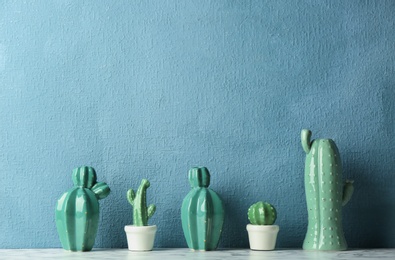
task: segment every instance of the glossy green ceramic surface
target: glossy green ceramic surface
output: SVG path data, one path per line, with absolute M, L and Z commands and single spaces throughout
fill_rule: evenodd
M 345 205 L 351 197 L 353 190 L 352 182 L 348 181 L 344 184 L 342 180 L 342 168 L 340 156 L 338 149 L 334 141 L 330 139 L 318 139 L 310 141 L 312 131 L 304 129 L 301 133 L 301 140 L 303 149 L 306 153 L 305 170 L 305 189 L 308 213 L 308 226 L 302 249 L 311 250 L 347 250 L 347 244 L 344 235 L 342 224 L 342 205 Z
M 277 212 L 273 205 L 270 204 L 266 202 L 259 201 L 259 202 L 252 204 L 248 210 L 248 218 L 251 224 L 256 225 L 273 225 L 277 217 Z
M 78 251 L 90 251 L 93 247 L 95 240 L 98 226 L 99 216 L 99 205 L 98 200 L 107 197 L 110 192 L 108 185 L 102 182 L 96 183 L 96 171 L 91 167 L 80 167 L 75 169 L 74 169 L 72 178 L 74 183 L 74 187 L 63 194 L 56 204 L 55 216 L 57 229 L 62 246 L 65 250 Z
M 189 248 L 195 250 L 202 250 L 207 251 L 216 249 L 218 245 L 221 236 L 225 213 L 223 203 L 218 194 L 209 188 L 210 182 L 210 174 L 207 168 L 203 167 L 196 167 L 191 169 L 188 174 L 189 181 L 192 189 L 183 200 L 181 211 L 181 216 L 183 232 Z
M 150 188 L 150 183 L 147 179 L 143 179 L 136 193 L 135 193 L 133 189 L 129 189 L 127 193 L 127 198 L 130 204 L 132 205 L 133 209 L 133 225 L 138 226 L 147 226 L 148 224 L 148 219 L 152 217 L 156 210 L 156 205 L 152 204 L 147 207 L 146 198 L 146 191 L 149 186 Z

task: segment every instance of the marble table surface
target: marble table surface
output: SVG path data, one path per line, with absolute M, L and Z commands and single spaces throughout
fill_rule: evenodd
M 254 251 L 247 249 L 225 249 L 205 252 L 197 251 L 193 251 L 183 248 L 177 249 L 156 249 L 146 252 L 133 252 L 126 249 L 95 249 L 89 252 L 71 252 L 60 249 L 0 249 L 0 259 L 82 259 L 122 259 L 163 260 L 167 259 L 198 260 L 223 260 L 228 259 L 241 260 L 283 259 L 335 259 L 339 260 L 346 259 L 395 259 L 395 249 L 351 249 L 347 251 L 328 252 L 316 251 L 305 251 L 298 249 L 277 249 L 273 251 Z

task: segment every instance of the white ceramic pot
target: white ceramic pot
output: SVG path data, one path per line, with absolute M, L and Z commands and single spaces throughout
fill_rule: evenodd
M 127 238 L 128 245 L 128 249 L 132 251 L 149 251 L 153 249 L 154 242 L 155 236 L 157 229 L 157 225 L 143 226 L 126 225 L 124 228 Z
M 277 237 L 277 235 L 279 231 L 279 226 L 277 225 L 256 225 L 248 224 L 247 227 L 248 235 L 249 239 L 250 247 L 253 250 L 272 250 L 275 248 Z

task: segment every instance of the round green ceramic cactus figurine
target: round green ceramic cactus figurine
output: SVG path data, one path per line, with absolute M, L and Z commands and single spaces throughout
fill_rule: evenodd
M 270 204 L 266 202 L 264 202 L 260 201 L 250 206 L 248 210 L 248 218 L 253 225 L 273 225 L 277 217 L 277 213 L 275 208 Z
M 183 200 L 181 211 L 182 226 L 185 238 L 190 249 L 207 251 L 216 249 L 218 245 L 222 230 L 224 219 L 224 209 L 222 201 L 216 192 L 208 188 L 210 181 L 210 173 L 206 167 L 196 167 L 191 169 L 188 174 L 190 184 L 192 189 Z
M 250 248 L 253 250 L 272 250 L 275 248 L 277 237 L 279 230 L 279 226 L 274 224 L 277 218 L 277 212 L 273 205 L 262 201 L 260 201 L 250 206 L 248 210 L 248 218 L 251 224 L 247 224 L 248 238 L 249 238 Z
M 90 251 L 93 247 L 97 231 L 99 218 L 99 205 L 98 200 L 107 197 L 110 192 L 110 189 L 106 183 L 100 182 L 96 182 L 96 171 L 91 167 L 81 167 L 74 169 L 72 176 L 74 187 L 63 194 L 59 200 L 57 201 L 55 215 L 57 229 L 62 246 L 65 250 L 78 251 Z
M 311 134 L 311 130 L 303 129 L 301 133 L 301 144 L 306 154 L 305 167 L 305 187 L 308 215 L 308 226 L 302 249 L 311 250 L 343 250 L 347 249 L 347 244 L 344 236 L 342 224 L 342 206 L 346 204 L 350 199 L 353 192 L 352 181 L 347 181 L 343 184 L 342 175 L 342 168 L 340 156 L 338 149 L 334 141 L 330 139 L 317 139 L 310 142 Z

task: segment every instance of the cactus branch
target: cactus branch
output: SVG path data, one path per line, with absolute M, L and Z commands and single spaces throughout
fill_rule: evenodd
M 302 129 L 301 134 L 301 143 L 304 150 L 307 155 L 310 151 L 311 147 L 311 138 L 312 132 L 310 130 L 306 129 Z
M 156 210 L 156 206 L 153 204 L 149 205 L 149 206 L 147 210 L 148 215 L 148 219 L 152 217 L 152 216 L 155 212 Z
M 135 193 L 133 189 L 129 189 L 127 193 L 127 198 L 129 202 L 133 207 L 134 205 Z
M 353 184 L 353 180 L 346 180 L 344 185 L 343 187 L 343 191 L 342 206 L 344 206 L 348 203 L 352 196 L 354 189 Z
M 109 187 L 106 183 L 102 182 L 98 182 L 93 186 L 91 190 L 92 190 L 95 195 L 97 199 L 102 199 L 108 196 L 110 192 L 110 188 Z

